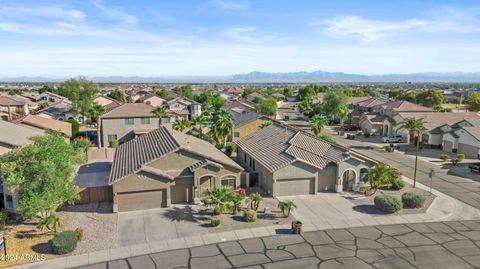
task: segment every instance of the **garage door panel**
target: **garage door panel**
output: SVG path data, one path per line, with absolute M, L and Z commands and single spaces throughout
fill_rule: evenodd
M 121 212 L 138 210 L 158 208 L 166 206 L 165 199 L 166 201 L 166 189 L 161 189 L 163 190 L 158 190 L 142 192 L 121 193 L 117 195 L 118 212 Z
M 312 194 L 314 193 L 314 178 L 303 178 L 299 179 L 278 179 L 275 184 L 276 184 L 276 196 L 280 196 L 301 195 Z
M 458 153 L 462 153 L 466 155 L 467 158 L 473 158 L 477 159 L 478 157 L 478 153 L 479 149 L 480 148 L 469 145 L 461 143 L 459 143 L 458 146 Z

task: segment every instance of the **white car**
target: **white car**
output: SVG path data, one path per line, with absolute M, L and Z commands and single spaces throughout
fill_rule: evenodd
M 402 135 L 389 135 L 391 136 L 386 136 L 382 137 L 382 142 L 385 143 L 400 143 L 404 140 L 403 139 Z

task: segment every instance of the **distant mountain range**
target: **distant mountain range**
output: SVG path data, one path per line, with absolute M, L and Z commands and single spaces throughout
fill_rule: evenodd
M 273 73 L 255 71 L 245 74 L 238 74 L 231 76 L 186 76 L 154 77 L 126 76 L 94 77 L 86 77 L 98 83 L 286 83 L 290 82 L 294 83 L 325 82 L 455 82 L 457 83 L 480 82 L 480 72 L 473 72 L 469 73 L 465 72 L 439 73 L 432 72 L 403 74 L 369 75 L 352 74 L 339 72 L 313 71 L 315 72 L 293 72 Z M 29 83 L 54 82 L 61 82 L 67 78 L 29 77 L 12 77 L 10 78 L 0 78 L 0 82 L 25 82 Z

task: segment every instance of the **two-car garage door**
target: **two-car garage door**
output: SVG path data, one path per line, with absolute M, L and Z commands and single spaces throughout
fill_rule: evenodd
M 458 146 L 458 153 L 462 153 L 466 155 L 467 158 L 472 158 L 476 159 L 479 158 L 479 148 L 474 146 L 461 143 L 459 143 Z
M 165 207 L 166 205 L 166 189 L 159 189 L 161 190 L 156 190 L 137 192 L 123 193 L 119 193 L 117 196 L 118 211 L 121 212 L 138 210 Z
M 315 186 L 314 182 L 315 178 L 301 178 L 299 179 L 277 179 L 275 184 L 276 190 L 276 196 L 285 196 L 296 195 L 313 194 L 315 193 L 314 186 Z

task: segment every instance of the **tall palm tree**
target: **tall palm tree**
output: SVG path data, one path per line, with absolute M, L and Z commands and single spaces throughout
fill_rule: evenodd
M 232 115 L 226 109 L 222 108 L 216 113 L 211 122 L 211 128 L 209 134 L 215 139 L 217 143 L 223 142 L 224 148 L 226 148 L 227 138 L 232 132 L 234 124 Z
M 177 118 L 175 122 L 172 124 L 172 128 L 178 131 L 182 132 L 187 129 L 191 127 L 193 123 L 185 118 Z
M 199 133 L 200 131 L 199 137 L 202 138 L 203 136 L 203 127 L 207 124 L 208 120 L 207 116 L 203 115 L 200 115 L 193 120 L 196 122 L 194 123 L 199 125 Z
M 316 136 L 319 136 L 321 132 L 328 123 L 327 122 L 325 118 L 319 115 L 314 115 L 310 120 L 310 125 L 314 132 Z
M 393 168 L 387 165 L 381 163 L 377 163 L 374 167 L 369 169 L 368 172 L 367 178 L 369 182 L 370 186 L 374 191 L 374 192 L 370 194 L 373 195 L 377 190 L 380 186 L 391 183 L 393 181 L 398 178 L 398 172 Z
M 164 118 L 168 117 L 168 112 L 167 108 L 163 106 L 159 106 L 159 107 L 154 108 L 151 112 L 154 116 L 159 118 L 159 128 L 162 124 L 162 118 Z
M 399 129 L 405 129 L 409 131 L 409 138 L 411 145 L 414 140 L 415 134 L 416 136 L 416 150 L 415 163 L 413 183 L 413 187 L 415 188 L 416 183 L 416 179 L 418 160 L 418 154 L 420 139 L 420 135 L 421 131 L 425 130 L 425 120 L 422 118 L 408 117 L 404 119 L 404 121 L 400 123 L 400 125 Z
M 347 119 L 349 112 L 348 107 L 346 106 L 342 106 L 338 108 L 338 116 L 340 120 L 340 125 L 342 129 L 344 125 L 344 121 Z
M 92 106 L 90 108 L 88 112 L 88 113 L 90 116 L 95 118 L 96 125 L 97 129 L 97 137 L 98 145 L 100 148 L 100 127 L 101 123 L 100 116 L 104 114 L 106 112 L 105 107 L 96 102 L 94 102 Z

